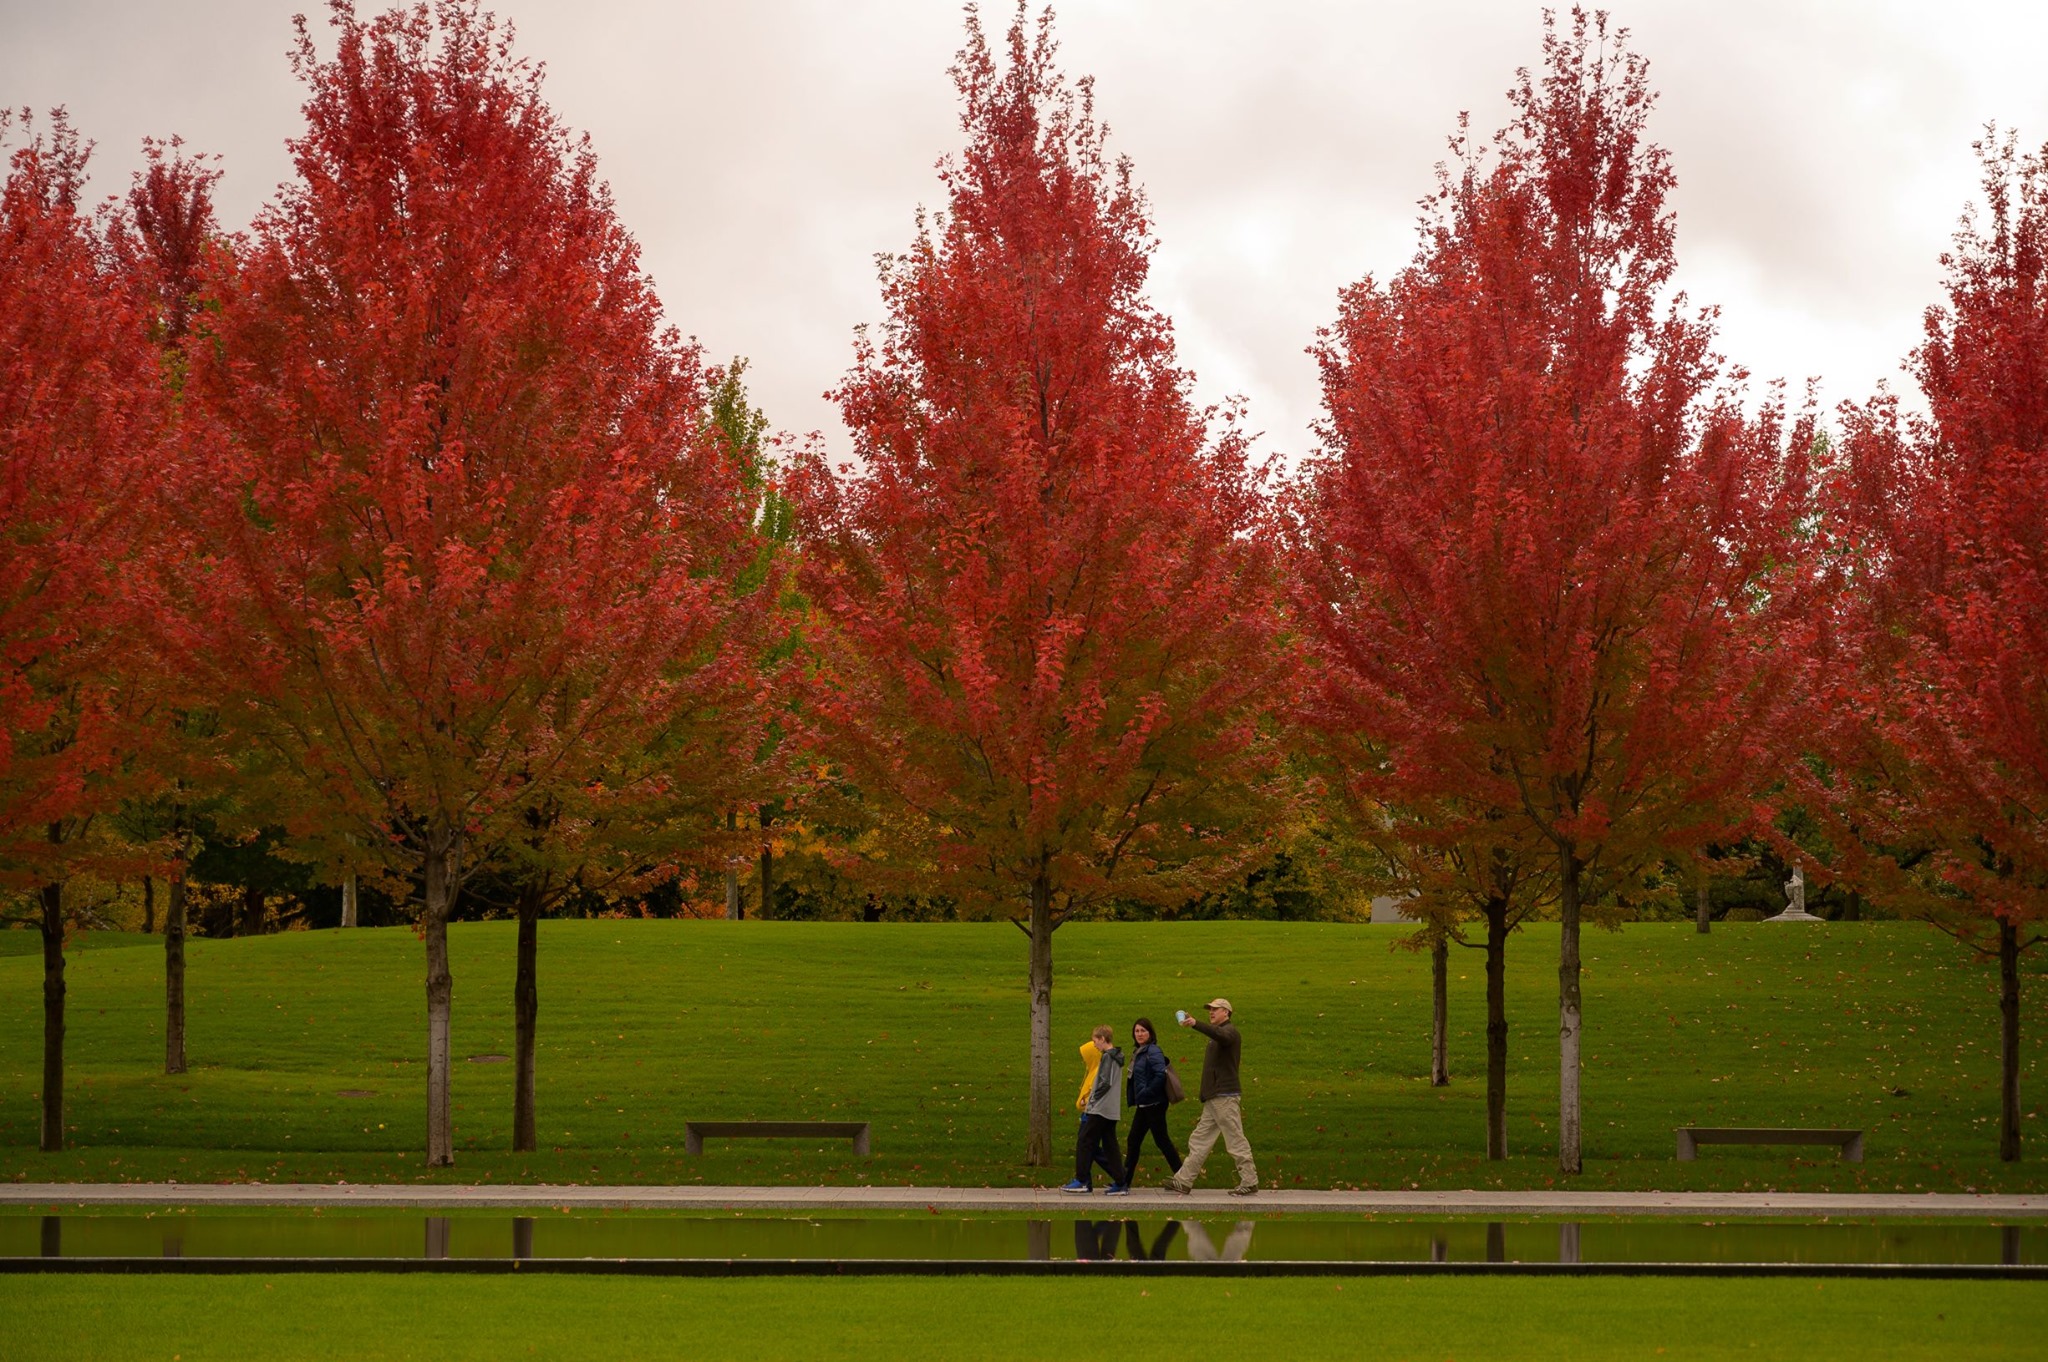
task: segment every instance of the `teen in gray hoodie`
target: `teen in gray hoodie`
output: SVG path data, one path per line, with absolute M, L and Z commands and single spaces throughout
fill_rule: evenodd
M 1117 1141 L 1117 1123 L 1121 1117 L 1125 1053 L 1113 1043 L 1115 1033 L 1107 1026 L 1097 1028 L 1095 1041 L 1102 1054 L 1094 1085 L 1082 1119 L 1077 1144 L 1074 1179 L 1061 1190 L 1082 1195 L 1092 1190 L 1089 1179 L 1091 1165 L 1100 1159 L 1108 1169 L 1113 1181 L 1106 1194 L 1122 1195 L 1128 1192 L 1128 1183 Z

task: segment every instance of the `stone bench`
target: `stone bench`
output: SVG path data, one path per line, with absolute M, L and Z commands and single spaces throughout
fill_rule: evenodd
M 855 1156 L 867 1156 L 870 1152 L 869 1122 L 835 1121 L 685 1121 L 685 1152 L 690 1155 L 702 1155 L 705 1137 L 770 1138 L 851 1138 Z
M 1863 1162 L 1864 1132 L 1858 1129 L 1784 1128 L 1705 1128 L 1693 1127 L 1676 1129 L 1676 1159 L 1683 1161 L 1696 1160 L 1699 1145 L 1705 1143 L 1759 1145 L 1774 1144 L 1834 1145 L 1839 1147 L 1842 1159 L 1849 1162 Z

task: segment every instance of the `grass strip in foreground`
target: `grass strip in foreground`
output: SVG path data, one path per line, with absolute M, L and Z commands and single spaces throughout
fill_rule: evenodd
M 311 1359 L 613 1359 L 915 1359 L 1093 1357 L 1181 1362 L 1190 1357 L 1264 1358 L 1671 1359 L 1856 1357 L 1861 1362 L 1928 1358 L 2039 1359 L 2048 1333 L 2048 1286 L 2008 1282 L 1609 1280 L 1113 1280 L 917 1279 L 697 1281 L 693 1280 L 327 1276 L 284 1275 L 170 1279 L 91 1276 L 0 1279 L 12 1360 L 165 1358 L 178 1362 Z

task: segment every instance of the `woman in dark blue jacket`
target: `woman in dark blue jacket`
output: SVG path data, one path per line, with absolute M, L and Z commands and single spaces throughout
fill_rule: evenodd
M 1167 1079 L 1169 1063 L 1156 1041 L 1156 1033 L 1149 1019 L 1140 1017 L 1134 1024 L 1132 1030 L 1134 1050 L 1126 1085 L 1126 1098 L 1131 1114 L 1125 1161 L 1125 1186 L 1134 1181 L 1137 1162 L 1143 1140 L 1148 1131 L 1173 1172 L 1180 1170 L 1182 1159 L 1168 1131 L 1166 1120 L 1169 1102 Z

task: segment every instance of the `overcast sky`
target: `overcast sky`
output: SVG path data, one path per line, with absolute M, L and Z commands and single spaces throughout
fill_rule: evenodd
M 960 142 L 947 66 L 961 39 L 960 8 L 943 0 L 502 0 L 525 54 L 547 63 L 550 100 L 568 125 L 589 133 L 674 322 L 718 356 L 750 356 L 755 394 L 776 427 L 845 439 L 824 393 L 847 368 L 854 325 L 880 318 L 873 255 L 907 245 L 917 205 L 939 202 L 934 163 Z M 1097 108 L 1151 196 L 1160 244 L 1152 283 L 1206 401 L 1242 393 L 1269 450 L 1305 450 L 1318 399 L 1306 348 L 1345 282 L 1400 269 L 1413 248 L 1415 211 L 1461 109 L 1487 132 L 1501 123 L 1514 70 L 1537 59 L 1541 5 L 1497 0 L 1322 4 L 1303 0 L 1068 0 L 1058 11 L 1065 69 L 1097 77 Z M 1723 351 L 1761 376 L 1822 377 L 1827 401 L 1862 395 L 1897 371 L 1939 283 L 1938 259 L 1976 182 L 1970 144 L 1994 118 L 2035 147 L 2048 140 L 2048 10 L 2030 4 L 1718 0 L 1714 3 L 1614 3 L 1663 96 L 1652 130 L 1676 158 L 1680 281 L 1695 300 L 1721 306 Z M 237 228 L 290 172 L 283 141 L 298 130 L 300 94 L 284 59 L 298 0 L 0 0 L 0 104 L 67 107 L 98 146 L 95 189 L 120 190 L 145 135 L 171 135 L 226 157 L 221 214 Z M 1011 11 L 997 2 L 986 19 L 1000 33 Z

